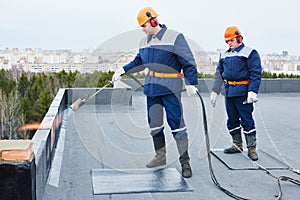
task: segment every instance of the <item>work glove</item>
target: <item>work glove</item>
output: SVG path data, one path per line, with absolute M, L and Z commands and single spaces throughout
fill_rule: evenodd
M 192 96 L 196 95 L 196 94 L 198 90 L 194 85 L 187 85 L 185 86 L 186 88 L 187 94 L 188 96 Z
M 121 79 L 121 74 L 122 76 L 125 72 L 124 68 L 122 67 L 118 69 L 117 69 L 114 74 L 113 73 L 112 80 L 110 81 L 115 82 Z
M 255 92 L 251 91 L 249 93 L 248 91 L 247 99 L 247 103 L 253 103 L 257 102 L 258 98 L 257 100 L 257 94 Z
M 215 107 L 217 99 L 218 94 L 217 93 L 212 91 L 210 95 L 210 99 L 212 107 Z

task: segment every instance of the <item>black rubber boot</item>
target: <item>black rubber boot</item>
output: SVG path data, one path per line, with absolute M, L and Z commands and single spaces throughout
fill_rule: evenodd
M 154 145 L 154 147 L 156 154 L 154 158 L 148 163 L 147 162 L 146 167 L 151 168 L 159 167 L 160 166 L 166 165 L 166 152 L 165 141 L 165 137 L 163 136 L 158 136 L 160 137 L 155 136 L 153 137 L 152 137 Z
M 178 150 L 179 154 L 180 155 L 179 160 L 181 164 L 182 170 L 182 175 L 184 178 L 188 178 L 192 177 L 192 171 L 191 167 L 189 163 L 190 157 L 189 159 L 188 148 L 188 140 L 176 140 Z
M 248 156 L 251 160 L 256 161 L 258 160 L 258 155 L 256 151 L 256 135 L 245 135 L 248 151 Z
M 226 154 L 241 153 L 243 151 L 242 142 L 242 138 L 240 133 L 239 133 L 232 135 L 232 137 L 233 145 L 230 147 L 223 150 L 225 151 L 222 151 Z

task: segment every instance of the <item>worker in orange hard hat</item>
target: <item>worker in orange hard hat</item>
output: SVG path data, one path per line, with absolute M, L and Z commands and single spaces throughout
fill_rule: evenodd
M 224 36 L 225 41 L 227 41 L 240 36 L 241 38 L 242 36 L 241 31 L 237 28 L 239 27 L 233 26 L 228 27 L 225 31 Z
M 243 41 L 243 37 L 241 31 L 237 28 L 239 27 L 233 26 L 229 26 L 231 27 L 226 28 L 224 35 L 225 42 L 229 45 L 230 49 L 235 49 L 240 45 L 241 45 Z M 235 43 L 230 41 L 234 41 L 234 40 L 238 41 Z
M 188 138 L 187 129 L 183 115 L 183 110 L 181 102 L 181 96 L 184 80 L 187 96 L 197 95 L 197 90 L 196 86 L 198 82 L 196 63 L 189 46 L 184 36 L 177 31 L 169 29 L 164 25 L 159 23 L 157 19 L 158 14 L 150 7 L 145 7 L 138 12 L 137 19 L 139 25 L 147 36 L 141 40 L 139 51 L 134 60 L 116 71 L 112 78 L 113 82 L 119 79 L 122 74 L 137 72 L 147 68 L 148 72 L 145 79 L 144 92 L 147 98 L 147 106 L 148 122 L 154 146 L 155 154 L 154 158 L 145 165 L 149 168 L 154 168 L 166 165 L 166 148 L 164 130 L 164 113 L 166 113 L 167 121 L 177 145 L 182 172 L 182 177 L 189 178 L 192 176 L 192 170 L 189 162 L 190 160 L 188 149 Z
M 232 138 L 233 144 L 232 146 L 224 150 L 225 154 L 239 153 L 243 151 L 242 132 L 245 137 L 248 150 L 248 157 L 255 161 L 259 158 L 256 151 L 256 132 L 255 123 L 252 114 L 254 110 L 253 103 L 257 102 L 257 94 L 260 86 L 262 73 L 261 60 L 257 51 L 250 47 L 244 45 L 241 31 L 235 26 L 231 26 L 225 29 L 224 38 L 229 47 L 228 50 L 221 54 L 219 62 L 217 67 L 210 97 L 213 108 L 216 104 L 217 96 L 221 91 L 221 86 L 224 85 L 225 91 L 225 105 L 228 118 L 227 123 L 227 127 Z

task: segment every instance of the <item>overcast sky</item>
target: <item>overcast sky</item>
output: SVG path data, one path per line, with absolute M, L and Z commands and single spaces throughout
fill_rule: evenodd
M 262 53 L 281 53 L 284 49 L 293 55 L 300 55 L 300 19 L 299 14 L 300 0 L 242 0 L 238 1 L 210 0 L 1 0 L 0 23 L 0 49 L 17 47 L 18 48 L 69 49 L 80 51 L 87 48 L 95 48 L 115 36 L 126 32 L 138 29 L 138 24 L 136 18 L 138 11 L 145 6 L 152 6 L 160 15 L 158 19 L 160 23 L 166 24 L 168 28 L 176 29 L 192 39 L 206 51 L 212 51 L 227 48 L 222 37 L 227 26 L 236 25 L 241 29 L 245 44 L 255 48 Z

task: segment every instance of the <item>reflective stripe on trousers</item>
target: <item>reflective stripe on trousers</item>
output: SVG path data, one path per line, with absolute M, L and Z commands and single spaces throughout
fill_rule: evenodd
M 253 104 L 243 104 L 243 102 L 248 98 L 245 96 L 241 97 L 226 97 L 225 104 L 228 117 L 227 123 L 227 127 L 231 134 L 241 133 L 241 127 L 243 127 L 243 133 L 246 134 L 250 135 L 254 135 L 256 134 L 255 123 L 252 114 L 254 109 Z
M 172 131 L 173 137 L 180 140 L 186 140 L 187 138 L 186 128 L 182 113 L 181 94 L 180 93 L 176 94 L 165 95 L 156 97 L 147 97 L 147 103 L 148 121 L 151 131 L 152 136 L 165 134 L 163 133 L 164 119 L 164 109 L 165 111 L 168 125 L 169 125 Z

